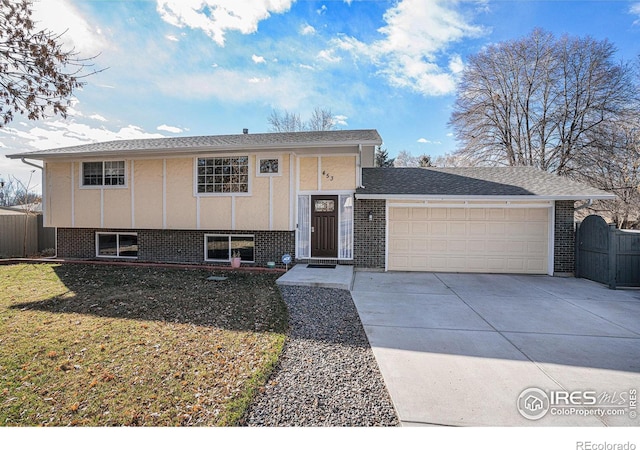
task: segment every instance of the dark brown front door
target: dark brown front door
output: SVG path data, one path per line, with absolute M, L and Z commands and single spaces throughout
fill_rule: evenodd
M 311 228 L 311 256 L 317 258 L 337 258 L 338 234 L 338 196 L 312 196 Z

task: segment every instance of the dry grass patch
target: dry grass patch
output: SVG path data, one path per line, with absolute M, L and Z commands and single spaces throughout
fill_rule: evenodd
M 163 426 L 184 425 L 235 425 L 242 416 L 255 391 L 264 384 L 282 349 L 287 320 L 286 307 L 275 284 L 276 274 L 224 273 L 226 281 L 206 281 L 211 271 L 82 265 L 0 265 L 0 425 L 77 425 L 98 426 L 121 425 Z

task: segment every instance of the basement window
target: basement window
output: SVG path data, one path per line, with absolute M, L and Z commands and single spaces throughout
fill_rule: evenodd
M 138 242 L 136 233 L 114 233 L 100 232 L 96 234 L 96 257 L 115 258 L 138 258 Z
M 205 261 L 230 261 L 233 254 L 239 254 L 242 262 L 255 262 L 254 252 L 255 246 L 255 239 L 253 235 L 222 235 L 212 234 L 210 235 L 205 235 Z

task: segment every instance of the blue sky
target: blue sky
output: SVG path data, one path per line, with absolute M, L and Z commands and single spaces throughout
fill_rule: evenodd
M 316 106 L 332 110 L 341 129 L 378 128 L 391 157 L 404 149 L 415 155 L 426 153 L 434 157 L 455 150 L 456 144 L 447 125 L 455 95 L 455 84 L 469 56 L 491 43 L 522 37 L 538 26 L 554 33 L 609 39 L 617 48 L 619 59 L 632 60 L 640 56 L 640 1 L 403 0 L 399 1 L 334 0 L 324 1 L 286 0 L 40 0 L 35 2 L 35 17 L 43 27 L 64 33 L 65 44 L 88 56 L 96 55 L 95 68 L 107 70 L 87 78 L 87 86 L 76 92 L 68 119 L 57 117 L 35 122 L 18 118 L 0 130 L 0 155 L 97 141 L 150 137 L 240 133 L 244 127 L 255 133 L 269 131 L 267 118 L 273 109 L 297 112 L 305 119 Z M 0 156 L 0 178 L 15 175 L 26 181 L 32 168 Z

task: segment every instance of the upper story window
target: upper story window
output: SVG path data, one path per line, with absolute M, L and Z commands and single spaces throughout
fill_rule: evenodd
M 197 193 L 249 193 L 249 160 L 248 156 L 238 156 L 236 157 L 210 158 L 198 158 L 197 163 Z
M 280 174 L 280 161 L 278 157 L 274 158 L 269 157 L 265 158 L 258 158 L 258 162 L 257 166 L 258 170 L 257 176 L 267 176 L 276 175 Z
M 82 186 L 125 186 L 125 161 L 102 161 L 98 162 L 82 162 Z

